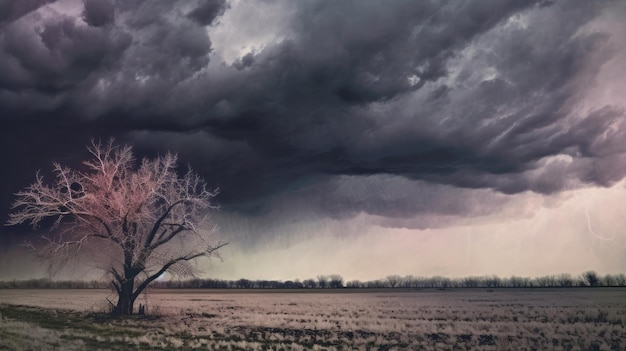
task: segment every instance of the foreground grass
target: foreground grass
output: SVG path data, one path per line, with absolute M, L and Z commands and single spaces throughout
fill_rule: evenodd
M 113 319 L 101 314 L 88 314 L 68 310 L 48 309 L 26 306 L 0 304 L 0 313 L 2 317 L 0 324 L 0 349 L 21 350 L 60 349 L 125 350 L 135 345 L 135 341 L 146 335 L 146 331 L 142 329 L 141 323 L 136 323 L 130 320 Z M 149 347 L 141 349 L 155 350 L 161 348 L 153 348 L 147 343 L 143 344 Z
M 104 314 L 82 313 L 69 310 L 49 309 L 28 306 L 0 304 L 0 350 L 127 350 L 131 349 L 150 350 L 194 349 L 225 350 L 297 350 L 310 349 L 326 350 L 325 346 L 336 349 L 331 343 L 321 340 L 317 343 L 306 342 L 301 345 L 290 341 L 284 342 L 265 337 L 271 334 L 284 333 L 296 336 L 308 331 L 286 330 L 270 328 L 249 334 L 251 340 L 245 340 L 237 333 L 243 330 L 238 328 L 234 334 L 207 333 L 201 336 L 195 336 L 188 332 L 168 330 L 165 326 L 170 318 L 166 317 L 144 317 L 134 316 L 122 318 L 115 318 Z M 212 316 L 202 313 L 199 318 L 211 318 Z M 205 327 L 199 330 L 206 331 Z
M 0 350 L 169 350 L 173 349 L 236 350 L 475 350 L 626 350 L 626 289 L 518 290 L 498 290 L 419 291 L 398 293 L 309 294 L 257 293 L 239 294 L 205 291 L 154 291 L 148 300 L 153 316 L 145 317 L 112 318 L 67 304 L 49 292 L 1 292 L 2 301 L 11 303 L 0 304 Z M 69 302 L 85 297 L 88 291 L 63 291 Z

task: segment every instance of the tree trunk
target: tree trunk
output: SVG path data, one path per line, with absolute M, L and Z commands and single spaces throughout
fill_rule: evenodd
M 134 279 L 129 279 L 120 285 L 120 290 L 118 294 L 118 302 L 114 313 L 118 315 L 131 315 L 133 312 L 134 299 L 133 297 Z

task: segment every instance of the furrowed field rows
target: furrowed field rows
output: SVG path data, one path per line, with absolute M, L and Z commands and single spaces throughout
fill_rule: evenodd
M 626 348 L 626 288 L 574 288 L 570 289 L 477 289 L 398 291 L 391 290 L 338 292 L 282 292 L 191 290 L 152 290 L 139 302 L 146 305 L 148 316 L 144 318 L 111 319 L 101 317 L 111 293 L 105 290 L 0 290 L 0 298 L 3 321 L 0 325 L 0 348 L 35 349 L 40 346 L 63 345 L 64 349 L 100 348 L 105 349 L 125 349 L 132 345 L 150 349 L 165 349 L 169 348 L 231 350 L 283 349 L 288 350 L 318 349 L 335 350 L 420 349 L 465 350 L 478 348 L 484 350 L 523 350 L 540 349 L 563 350 L 621 350 Z M 31 336 L 23 342 L 26 332 Z M 28 332 L 34 326 L 35 333 Z

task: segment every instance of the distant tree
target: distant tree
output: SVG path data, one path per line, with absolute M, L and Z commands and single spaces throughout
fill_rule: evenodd
M 614 276 L 615 281 L 617 286 L 623 287 L 626 286 L 626 275 L 622 274 L 618 274 Z
M 54 219 L 53 231 L 43 236 L 44 246 L 31 246 L 48 265 L 49 272 L 53 274 L 61 270 L 71 258 L 86 249 L 96 265 L 107 273 L 119 298 L 113 312 L 122 315 L 132 314 L 134 302 L 146 287 L 166 272 L 179 277 L 194 276 L 193 261 L 198 258 L 215 256 L 226 243 L 210 241 L 216 227 L 209 224 L 208 212 L 216 208 L 212 201 L 217 191 L 208 190 L 204 181 L 190 170 L 180 177 L 176 171 L 177 156 L 170 154 L 152 159 L 144 159 L 137 165 L 130 146 L 118 147 L 111 141 L 106 144 L 92 142 L 88 149 L 93 159 L 84 162 L 85 169 L 80 171 L 54 164 L 55 179 L 48 186 L 41 175 L 37 174 L 35 182 L 16 195 L 8 225 L 30 224 L 35 228 L 45 220 Z
M 362 282 L 358 280 L 351 280 L 346 283 L 346 287 L 349 288 L 360 288 L 364 287 Z
M 604 286 L 608 286 L 610 287 L 617 286 L 617 280 L 614 276 L 610 274 L 606 274 L 605 276 L 601 277 L 601 284 Z
M 329 287 L 332 288 L 343 288 L 343 278 L 342 276 L 337 274 L 332 274 L 334 275 L 330 275 L 329 280 Z
M 303 284 L 304 288 L 316 288 L 317 286 L 317 284 L 315 280 L 311 279 L 307 279 L 303 281 Z
M 476 277 L 467 277 L 462 279 L 462 286 L 468 288 L 473 288 L 480 287 L 481 285 L 481 283 L 480 278 Z
M 414 278 L 412 275 L 407 275 L 401 278 L 401 282 L 399 283 L 399 287 L 406 288 L 411 288 Z
M 551 280 L 550 276 L 539 276 L 541 277 L 537 277 L 534 279 L 538 287 L 547 287 L 551 286 Z
M 484 285 L 487 287 L 492 288 L 496 288 L 501 286 L 502 284 L 502 280 L 498 276 L 492 275 L 494 276 L 489 276 L 484 278 Z
M 270 288 L 283 288 L 283 283 L 279 281 L 273 280 L 268 282 L 270 283 L 269 284 Z
M 412 276 L 410 276 L 410 287 L 415 288 L 422 288 L 426 286 L 426 284 L 427 278 L 420 276 L 416 277 Z
M 254 287 L 253 282 L 247 279 L 239 279 L 238 281 L 237 279 L 236 286 L 238 288 L 245 289 L 249 289 Z
M 430 287 L 439 288 L 446 288 L 451 287 L 452 283 L 451 279 L 446 277 L 440 276 L 434 276 L 429 279 L 430 281 Z
M 318 275 L 317 278 L 317 284 L 319 288 L 327 288 L 328 286 L 328 277 L 324 275 Z
M 562 287 L 570 287 L 574 285 L 574 278 L 569 274 L 561 274 L 557 276 L 556 280 L 558 285 Z
M 382 280 L 378 279 L 378 280 L 369 281 L 366 283 L 366 287 L 369 288 L 382 288 L 386 287 L 386 282 Z
M 265 289 L 270 287 L 270 282 L 266 280 L 259 280 L 258 282 L 257 280 L 257 285 L 260 289 L 261 288 Z
M 515 276 L 511 276 L 508 280 L 508 285 L 511 287 L 518 288 L 523 287 L 527 287 L 528 281 L 529 279 L 527 278 Z
M 386 277 L 386 280 L 388 287 L 393 288 L 399 287 L 402 282 L 402 277 L 398 275 L 390 275 Z
M 587 271 L 582 274 L 583 281 L 584 281 L 587 286 L 595 287 L 600 285 L 600 278 L 596 272 L 594 271 Z

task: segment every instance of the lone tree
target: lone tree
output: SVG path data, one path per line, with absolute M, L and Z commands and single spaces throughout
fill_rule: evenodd
M 193 262 L 196 258 L 217 256 L 217 250 L 227 243 L 210 241 L 216 227 L 210 224 L 208 212 L 217 208 L 212 201 L 218 191 L 207 189 L 205 181 L 189 169 L 182 177 L 176 172 L 177 156 L 172 154 L 136 162 L 130 146 L 115 146 L 112 140 L 105 144 L 92 142 L 88 149 L 93 158 L 85 163 L 82 172 L 54 163 L 55 180 L 48 186 L 38 172 L 34 182 L 23 191 L 17 193 L 7 225 L 30 224 L 35 229 L 42 223 L 52 223 L 50 233 L 43 235 L 44 245 L 30 245 L 41 259 L 48 263 L 49 274 L 58 273 L 72 257 L 82 254 L 93 260 L 96 267 L 103 270 L 110 278 L 119 298 L 113 312 L 120 315 L 132 315 L 135 301 L 148 285 L 166 272 L 180 276 L 193 276 L 195 272 Z

